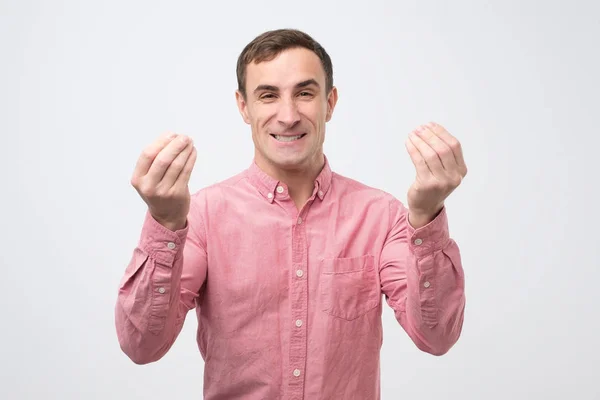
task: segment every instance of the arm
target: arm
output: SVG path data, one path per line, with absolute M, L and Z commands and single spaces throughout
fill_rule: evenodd
M 390 229 L 381 253 L 380 268 L 381 287 L 387 302 L 394 311 L 396 319 L 419 349 L 434 355 L 443 355 L 457 342 L 462 329 L 465 305 L 464 277 L 458 245 L 449 236 L 446 210 L 445 206 L 441 211 L 430 223 L 418 229 L 413 228 L 409 222 L 406 208 L 398 200 L 394 199 L 390 203 Z
M 203 226 L 192 199 L 192 203 L 185 228 L 174 232 L 161 225 L 147 211 L 138 246 L 134 250 L 131 260 L 120 283 L 115 311 L 115 319 L 117 334 L 121 349 L 136 364 L 145 364 L 159 360 L 167 353 L 181 331 L 187 312 L 193 308 L 206 278 L 207 266 Z

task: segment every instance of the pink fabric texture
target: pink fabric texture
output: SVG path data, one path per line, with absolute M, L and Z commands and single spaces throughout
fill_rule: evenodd
M 446 207 L 428 225 L 415 230 L 408 222 L 408 209 L 392 195 L 332 172 L 328 160 L 316 180 L 313 195 L 300 211 L 289 196 L 287 186 L 264 173 L 255 163 L 238 175 L 193 193 L 186 228 L 176 232 L 168 230 L 146 214 L 139 241 L 120 283 L 115 311 L 117 335 L 122 349 L 136 364 L 155 362 L 165 355 L 180 333 L 188 311 L 195 309 L 198 321 L 197 343 L 205 364 L 203 390 L 205 399 L 351 399 L 364 400 L 380 398 L 380 353 L 383 337 L 381 316 L 384 300 L 393 310 L 398 323 L 418 348 L 434 355 L 443 355 L 457 342 L 462 329 L 465 304 L 464 277 L 458 245 L 449 235 Z

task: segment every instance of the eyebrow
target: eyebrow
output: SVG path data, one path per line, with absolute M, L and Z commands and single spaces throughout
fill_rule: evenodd
M 296 84 L 295 87 L 296 89 L 301 88 L 308 87 L 306 86 L 314 85 L 318 88 L 320 87 L 319 83 L 314 79 L 309 79 Z M 260 91 L 269 91 L 278 92 L 279 88 L 275 86 L 263 84 L 258 86 L 257 86 L 253 93 L 256 93 Z

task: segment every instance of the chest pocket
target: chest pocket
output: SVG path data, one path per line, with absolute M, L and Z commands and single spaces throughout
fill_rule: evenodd
M 365 314 L 379 305 L 381 297 L 380 287 L 373 255 L 357 256 L 359 257 L 325 259 L 321 261 L 321 310 L 330 315 L 348 320 L 353 320 Z

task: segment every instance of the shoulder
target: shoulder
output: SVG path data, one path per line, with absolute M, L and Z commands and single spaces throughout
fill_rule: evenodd
M 228 207 L 233 199 L 238 199 L 247 193 L 249 184 L 247 178 L 245 170 L 231 176 L 203 187 L 191 193 L 190 204 L 190 212 L 198 216 L 208 224 L 211 215 L 220 213 Z
M 200 202 L 209 199 L 214 199 L 220 197 L 229 190 L 235 190 L 247 184 L 247 171 L 245 170 L 203 187 L 197 190 L 191 194 L 192 201 Z
M 378 205 L 389 205 L 398 208 L 402 208 L 403 206 L 402 202 L 392 194 L 386 191 L 349 177 L 333 172 L 331 185 L 336 194 L 342 199 L 351 200 L 369 203 L 375 203 Z

